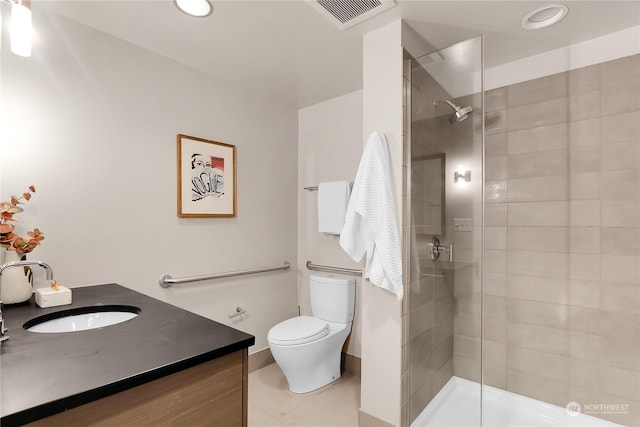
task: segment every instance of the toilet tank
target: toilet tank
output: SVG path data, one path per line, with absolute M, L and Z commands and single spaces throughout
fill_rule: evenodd
M 347 323 L 352 322 L 354 314 L 355 298 L 355 278 L 341 278 L 330 275 L 311 275 L 310 280 L 310 294 L 311 306 L 314 317 L 322 319 L 326 321 L 338 323 Z

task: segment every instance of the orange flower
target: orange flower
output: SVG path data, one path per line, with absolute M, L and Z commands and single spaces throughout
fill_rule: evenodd
M 29 185 L 29 192 L 24 192 L 21 197 L 11 196 L 10 202 L 0 202 L 0 246 L 8 250 L 12 250 L 23 254 L 28 253 L 35 249 L 45 237 L 43 233 L 36 227 L 32 231 L 26 232 L 30 239 L 26 239 L 14 233 L 14 226 L 7 223 L 11 221 L 15 223 L 14 215 L 23 212 L 22 208 L 17 205 L 24 204 L 21 200 L 29 201 L 35 191 L 35 186 Z

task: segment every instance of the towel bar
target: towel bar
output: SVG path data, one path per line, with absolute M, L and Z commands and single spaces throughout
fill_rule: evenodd
M 306 264 L 307 269 L 312 270 L 319 271 L 332 272 L 340 274 L 362 275 L 362 270 L 353 269 L 337 267 L 328 266 L 320 265 L 313 264 L 311 261 L 307 261 Z

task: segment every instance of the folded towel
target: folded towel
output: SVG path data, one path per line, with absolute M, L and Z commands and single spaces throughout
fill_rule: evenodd
M 383 134 L 375 132 L 370 135 L 359 165 L 345 219 L 345 223 L 340 235 L 340 245 L 351 258 L 358 262 L 366 252 L 365 278 L 369 278 L 372 283 L 397 295 L 400 300 L 403 295 L 401 252 L 393 193 L 387 140 Z
M 351 182 L 347 181 L 336 181 L 332 182 L 324 182 L 319 184 L 318 189 L 318 220 L 319 232 L 338 235 L 343 227 L 346 212 L 351 190 Z

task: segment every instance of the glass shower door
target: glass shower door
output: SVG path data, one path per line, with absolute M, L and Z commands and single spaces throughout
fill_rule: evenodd
M 410 71 L 408 128 L 410 137 L 410 166 L 407 170 L 407 208 L 411 213 L 410 236 L 410 280 L 408 300 L 407 362 L 408 366 L 407 393 L 407 423 L 414 427 L 450 425 L 472 426 L 481 424 L 482 340 L 482 243 L 483 217 L 483 93 L 482 38 L 478 37 L 409 61 Z

